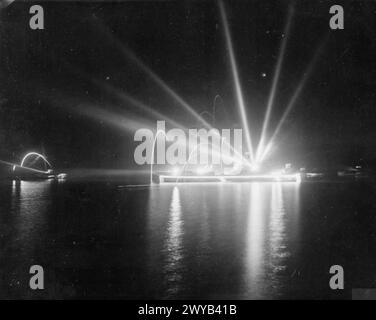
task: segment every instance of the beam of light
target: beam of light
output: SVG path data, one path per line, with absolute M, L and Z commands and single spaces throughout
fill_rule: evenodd
M 44 171 L 28 167 L 24 166 L 21 167 L 20 164 L 16 164 L 14 163 L 1 160 L 0 159 L 0 163 L 2 163 L 6 165 L 8 165 L 12 167 L 12 171 L 15 171 L 16 168 L 20 168 L 28 170 L 33 172 L 40 173 L 48 173 L 48 171 Z
M 198 114 L 201 116 L 208 115 L 214 122 L 214 118 L 213 114 L 212 114 L 206 110 L 203 111 Z
M 229 54 L 232 72 L 235 85 L 237 99 L 241 114 L 241 118 L 246 135 L 247 146 L 251 156 L 251 159 L 253 159 L 253 150 L 251 140 L 250 132 L 248 126 L 243 97 L 242 91 L 239 78 L 238 73 L 232 42 L 230 31 L 228 26 L 226 14 L 224 6 L 222 1 L 219 2 L 222 20 L 224 27 L 226 41 Z
M 289 34 L 293 13 L 293 8 L 294 7 L 290 6 L 286 25 L 284 31 L 285 36 L 282 41 L 275 71 L 272 83 L 272 85 L 268 100 L 267 105 L 265 116 L 262 128 L 261 136 L 259 144 L 257 148 L 256 157 L 256 161 L 258 161 L 264 148 L 265 137 L 269 122 L 271 113 L 275 98 L 277 87 L 278 82 L 286 49 L 287 40 L 289 36 Z
M 117 96 L 124 102 L 128 102 L 136 106 L 142 110 L 149 113 L 154 115 L 158 119 L 163 119 L 176 127 L 184 130 L 188 129 L 181 124 L 153 109 L 134 98 L 101 81 L 97 80 L 91 80 L 96 84 L 103 87 L 107 90 L 113 94 Z M 225 144 L 230 147 L 230 150 L 234 152 L 237 158 L 240 157 L 245 163 L 250 164 L 238 151 L 234 149 L 232 145 L 225 141 L 221 141 Z M 201 116 L 207 114 L 212 117 L 214 116 L 205 110 L 198 114 Z M 221 96 L 217 95 L 214 101 Z
M 87 103 L 83 103 L 79 104 L 75 103 L 72 99 L 67 99 L 60 95 L 57 100 L 58 102 L 56 105 L 59 107 L 70 110 L 76 113 L 76 114 L 83 115 L 94 120 L 110 125 L 118 129 L 132 132 L 136 131 L 141 128 L 153 128 L 152 124 L 146 123 L 139 120 L 134 119 L 126 118 L 116 113 L 108 111 L 93 104 Z M 154 141 L 152 151 L 152 163 L 150 167 L 150 184 L 153 184 L 152 179 L 153 174 L 154 156 L 155 142 L 159 134 L 163 134 L 168 142 L 169 140 L 166 135 L 166 132 L 159 130 L 154 137 Z M 234 153 L 234 157 L 246 161 L 243 156 L 228 143 L 224 140 L 223 143 L 227 144 Z M 219 152 L 217 151 L 213 150 L 213 152 Z M 222 155 L 219 153 L 220 157 Z
M 153 117 L 158 120 L 163 119 L 167 122 L 174 126 L 178 128 L 185 129 L 185 127 L 179 123 L 159 112 L 128 94 L 127 94 L 120 89 L 113 86 L 103 81 L 94 78 L 90 76 L 85 72 L 77 67 L 70 64 L 66 63 L 66 68 L 70 70 L 74 74 L 78 75 L 88 81 L 93 83 L 100 88 L 117 97 L 118 100 L 125 104 L 130 104 L 134 106 L 138 109 Z
M 186 129 L 184 126 L 172 119 L 159 112 L 147 105 L 127 94 L 112 86 L 107 84 L 102 81 L 97 80 L 93 79 L 92 81 L 99 86 L 104 88 L 108 92 L 115 95 L 119 99 L 124 103 L 128 103 L 133 105 L 144 112 L 151 115 L 155 117 L 155 119 L 159 120 L 163 119 L 164 120 L 176 128 Z
M 80 69 L 67 63 L 65 67 L 75 74 L 76 74 L 88 81 L 93 83 L 97 86 L 111 94 L 117 97 L 122 103 L 126 104 L 130 104 L 134 106 L 140 110 L 154 117 L 158 120 L 163 119 L 167 122 L 176 127 L 183 129 L 186 128 L 180 124 L 172 119 L 159 112 L 128 94 L 127 94 L 120 89 L 113 86 L 103 81 L 94 78 L 88 75 L 87 73 Z
M 137 119 L 130 119 L 132 118 L 122 116 L 117 113 L 106 110 L 97 106 L 93 104 L 87 103 L 81 103 L 75 107 L 77 113 L 88 117 L 98 121 L 101 123 L 105 123 L 111 125 L 116 128 L 127 131 L 132 132 L 136 131 L 140 128 L 146 128 L 151 127 L 151 124 L 147 124 Z
M 126 118 L 116 113 L 114 113 L 99 107 L 93 104 L 88 103 L 84 103 L 78 104 L 74 102 L 74 99 L 65 97 L 59 94 L 58 99 L 55 98 L 53 102 L 59 107 L 73 111 L 79 115 L 83 115 L 94 120 L 110 125 L 118 129 L 132 132 L 136 131 L 140 128 L 152 128 L 153 125 L 134 119 Z M 166 136 L 166 132 L 162 131 L 158 131 L 154 137 L 154 141 L 152 150 L 152 159 L 154 159 L 154 154 L 155 142 L 158 135 L 162 134 Z M 243 159 L 243 156 L 228 143 L 227 143 L 234 152 L 234 157 L 238 158 Z M 152 164 L 150 167 L 150 185 L 152 182 L 154 160 L 152 160 Z M 169 140 L 165 137 L 168 142 Z
M 230 32 L 228 24 L 224 5 L 222 1 L 219 1 L 219 5 L 221 14 L 222 22 L 224 27 L 226 42 L 230 60 L 232 73 L 235 86 L 237 100 L 240 111 L 242 123 L 245 132 L 248 151 L 250 154 L 251 161 L 253 162 L 253 150 L 251 136 L 247 120 L 247 117 L 244 102 L 242 91 L 240 83 L 236 61 Z
M 101 124 L 106 124 L 116 129 L 120 129 L 122 131 L 126 131 L 132 133 L 132 134 L 140 128 L 152 128 L 154 125 L 149 122 L 145 122 L 142 118 L 142 120 L 135 117 L 133 118 L 123 115 L 123 113 L 115 112 L 107 110 L 93 103 L 86 103 L 76 102 L 81 98 L 60 94 L 62 93 L 52 93 L 54 94 L 48 95 L 47 100 L 54 106 L 66 111 L 71 112 L 77 115 L 86 117 L 89 119 L 97 121 Z
M 101 31 L 105 33 L 120 49 L 123 54 L 131 61 L 133 62 L 146 74 L 161 88 L 183 107 L 185 110 L 206 127 L 209 128 L 211 127 L 209 123 L 204 120 L 183 98 L 179 95 L 162 79 L 152 70 L 140 59 L 128 48 L 118 39 L 102 25 Z
M 5 8 L 11 4 L 11 3 L 15 1 L 16 0 L 4 0 L 0 1 L 0 10 Z
M 163 80 L 153 71 L 147 66 L 128 48 L 105 27 L 102 23 L 101 26 L 100 31 L 104 33 L 109 38 L 119 47 L 121 51 L 128 59 L 132 61 L 146 74 L 161 88 L 167 93 L 183 107 L 189 113 L 207 128 L 212 129 L 212 126 L 206 121 L 182 98 Z M 252 159 L 253 157 L 253 151 L 251 142 L 247 123 L 245 118 L 246 130 L 246 138 L 248 142 L 248 148 L 250 151 Z M 241 155 L 243 160 L 247 165 L 250 162 Z M 232 150 L 233 150 L 232 146 L 226 142 L 225 143 L 229 145 Z M 244 104 L 242 104 L 243 108 L 244 110 Z
M 275 140 L 281 129 L 286 119 L 295 105 L 304 87 L 312 72 L 318 58 L 322 52 L 325 45 L 327 41 L 328 37 L 326 37 L 316 51 L 312 59 L 304 73 L 299 83 L 299 84 L 290 100 L 278 124 L 261 155 L 260 162 L 264 160 L 270 152 Z

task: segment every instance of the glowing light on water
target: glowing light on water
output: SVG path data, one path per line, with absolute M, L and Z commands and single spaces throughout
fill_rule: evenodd
M 189 184 L 199 184 L 226 183 L 234 183 L 262 181 L 273 182 L 300 183 L 301 181 L 300 175 L 292 174 L 265 174 L 243 175 L 209 175 L 205 174 L 204 169 L 200 168 L 196 175 L 180 175 L 176 176 L 164 175 L 159 175 L 160 183 L 161 184 L 177 183 L 182 184 L 186 183 Z
M 167 255 L 167 262 L 164 269 L 166 277 L 166 279 L 169 284 L 169 294 L 176 294 L 179 290 L 180 286 L 179 285 L 181 278 L 180 270 L 181 268 L 181 261 L 183 257 L 182 251 L 183 249 L 182 239 L 183 235 L 183 231 L 182 210 L 181 206 L 179 189 L 175 186 L 173 189 L 171 201 L 169 211 L 169 217 L 167 229 L 167 238 L 165 246 L 165 251 Z
M 271 201 L 270 205 L 271 207 L 269 227 L 270 241 L 270 266 L 272 271 L 270 276 L 276 281 L 279 273 L 283 271 L 287 268 L 285 259 L 290 256 L 288 245 L 286 242 L 287 237 L 286 232 L 285 218 L 286 212 L 284 204 L 283 189 L 283 185 L 280 183 L 275 183 L 272 187 Z
M 263 271 L 262 267 L 264 258 L 264 252 L 263 248 L 265 239 L 264 224 L 264 218 L 265 214 L 264 210 L 265 202 L 265 196 L 266 186 L 256 182 L 250 185 L 249 207 L 247 227 L 246 238 L 246 254 L 247 278 L 248 286 L 252 291 Z

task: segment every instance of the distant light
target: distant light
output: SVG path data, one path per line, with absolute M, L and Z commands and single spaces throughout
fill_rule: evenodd
M 270 175 L 275 176 L 275 177 L 283 175 L 284 171 L 285 170 L 276 170 L 278 171 L 271 172 Z
M 285 165 L 285 169 L 291 169 L 292 168 L 292 164 L 290 163 L 286 163 Z
M 181 171 L 182 170 L 178 167 L 175 167 L 171 169 L 171 173 L 173 176 L 177 176 L 180 175 Z
M 200 167 L 196 169 L 196 173 L 199 175 L 202 175 L 206 173 L 206 171 L 207 171 L 205 167 Z
M 197 168 L 196 171 L 197 175 L 203 175 L 208 173 L 213 169 L 209 166 L 201 166 Z
M 266 77 L 266 73 L 262 73 L 261 75 L 264 79 Z
M 252 163 L 250 168 L 252 172 L 256 172 L 260 170 L 260 165 L 257 163 Z

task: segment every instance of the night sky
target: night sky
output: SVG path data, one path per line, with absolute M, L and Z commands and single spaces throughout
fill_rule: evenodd
M 26 151 L 35 150 L 44 152 L 57 167 L 124 168 L 133 167 L 133 152 L 136 145 L 133 141 L 133 128 L 122 129 L 100 118 L 102 114 L 116 114 L 117 119 L 136 119 L 155 126 L 156 118 L 119 99 L 117 95 L 106 90 L 107 85 L 138 100 L 171 118 L 191 128 L 201 127 L 182 107 L 156 84 L 122 49 L 122 45 L 140 59 L 198 112 L 211 111 L 214 96 L 219 93 L 222 98 L 217 107 L 217 128 L 241 127 L 233 82 L 218 5 L 215 1 L 193 2 L 149 2 L 103 3 L 53 2 L 43 3 L 45 14 L 45 30 L 32 31 L 29 27 L 29 3 L 15 3 L 0 12 L 0 160 L 17 161 Z M 266 106 L 286 22 L 289 5 L 294 5 L 294 14 L 271 121 L 268 133 L 272 132 L 317 50 L 322 44 L 322 50 L 302 92 L 277 139 L 279 146 L 275 156 L 282 160 L 314 165 L 316 163 L 349 165 L 355 162 L 375 163 L 376 155 L 376 3 L 369 1 L 229 1 L 225 3 L 254 144 L 258 142 Z M 329 9 L 331 4 L 342 4 L 345 11 L 345 29 L 336 31 L 329 29 Z

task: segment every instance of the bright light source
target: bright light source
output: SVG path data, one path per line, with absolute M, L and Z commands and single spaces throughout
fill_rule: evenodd
M 278 171 L 271 172 L 270 175 L 275 176 L 279 176 L 283 174 L 283 170 L 276 170 Z
M 196 170 L 197 175 L 203 175 L 208 173 L 213 169 L 209 166 L 200 166 L 202 167 L 198 167 Z
M 196 173 L 199 175 L 202 175 L 206 173 L 206 172 L 205 168 L 201 167 L 200 167 L 196 169 Z
M 181 169 L 179 167 L 175 167 L 171 169 L 171 173 L 173 176 L 177 176 L 181 173 Z
M 250 168 L 252 172 L 256 172 L 260 170 L 260 165 L 257 163 L 252 163 Z

